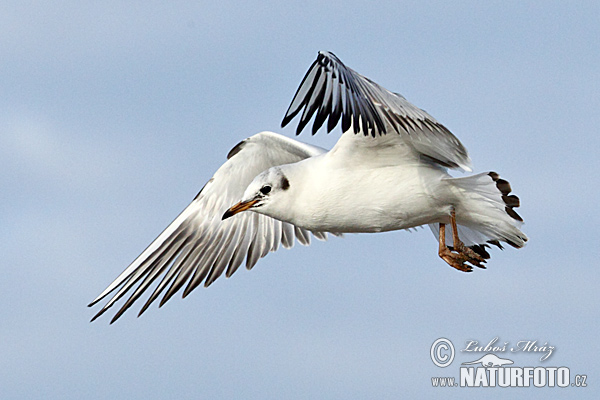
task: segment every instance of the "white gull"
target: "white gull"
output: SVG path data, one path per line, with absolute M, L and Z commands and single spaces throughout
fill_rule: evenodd
M 303 130 L 314 115 L 313 134 L 327 121 L 327 132 L 331 131 L 340 121 L 344 133 L 330 151 L 294 140 L 272 132 L 261 132 L 242 141 L 229 152 L 227 159 L 192 202 L 89 306 L 94 305 L 114 291 L 114 295 L 92 319 L 97 318 L 135 287 L 130 296 L 110 322 L 117 320 L 158 278 L 162 278 L 140 311 L 139 316 L 165 291 L 160 307 L 184 286 L 183 298 L 201 284 L 208 286 L 221 275 L 231 276 L 244 261 L 249 270 L 260 259 L 281 246 L 291 248 L 295 240 L 309 245 L 311 235 L 324 240 L 328 234 L 391 231 L 429 225 L 438 239 L 438 255 L 452 267 L 469 273 L 473 266 L 481 267 L 490 256 L 486 249 L 491 244 L 501 247 L 501 241 L 520 249 L 528 239 L 520 229 L 522 220 L 512 208 L 519 207 L 519 199 L 510 193 L 510 184 L 493 171 L 459 178 L 449 176 L 447 169 L 471 170 L 467 150 L 454 135 L 426 112 L 414 106 L 399 94 L 391 92 L 347 67 L 332 53 L 321 51 L 304 78 L 283 120 L 283 127 L 301 112 L 297 133 Z

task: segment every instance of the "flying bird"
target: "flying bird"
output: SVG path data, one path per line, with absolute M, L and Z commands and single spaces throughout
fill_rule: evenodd
M 457 178 L 449 175 L 448 170 L 455 169 L 471 172 L 471 162 L 465 147 L 450 131 L 426 112 L 410 103 L 400 94 L 391 92 L 346 66 L 331 52 L 319 52 L 300 85 L 282 121 L 282 128 L 299 115 L 297 135 L 313 120 L 312 131 L 313 136 L 326 121 L 328 134 L 340 123 L 343 133 L 330 151 L 271 132 L 261 132 L 242 141 L 229 152 L 227 159 L 189 205 L 89 306 L 93 306 L 114 292 L 112 297 L 91 320 L 96 319 L 127 294 L 130 294 L 110 323 L 119 318 L 157 279 L 161 278 L 141 309 L 139 316 L 163 293 L 160 307 L 185 286 L 183 298 L 201 284 L 207 287 L 224 273 L 228 278 L 244 263 L 250 270 L 259 259 L 282 246 L 290 249 L 295 240 L 307 246 L 313 237 L 324 240 L 331 234 L 384 232 L 429 225 L 438 240 L 438 254 L 446 263 L 460 271 L 470 272 L 474 266 L 481 268 L 490 256 L 487 250 L 492 244 L 502 249 L 502 242 L 517 248 L 523 247 L 528 238 L 520 229 L 523 220 L 513 209 L 519 206 L 519 198 L 511 193 L 510 184 L 493 171 Z

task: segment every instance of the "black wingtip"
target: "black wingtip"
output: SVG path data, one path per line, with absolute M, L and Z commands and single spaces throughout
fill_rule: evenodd
M 141 315 L 149 308 L 146 306 L 144 306 L 139 312 L 137 316 L 137 318 L 141 317 Z
M 519 222 L 523 222 L 523 218 L 512 208 L 516 208 L 520 206 L 520 199 L 515 195 L 509 195 L 512 190 L 510 183 L 504 179 L 502 179 L 498 173 L 492 171 L 488 173 L 488 174 L 496 184 L 497 189 L 501 192 L 502 198 L 505 204 L 505 212 L 511 217 Z M 515 247 L 520 248 L 513 243 L 507 242 Z
M 105 296 L 101 296 L 103 297 L 99 297 L 95 299 L 86 306 L 88 307 L 92 307 L 99 303 Z
M 115 322 L 121 317 L 124 312 L 124 310 L 122 311 L 120 311 L 116 314 L 115 315 L 111 320 L 109 324 L 111 325 Z
M 107 311 L 107 308 L 104 308 L 94 316 L 90 321 L 90 323 L 93 322 Z
M 281 128 L 284 128 L 293 118 L 293 116 L 288 114 L 286 114 L 283 119 L 281 123 Z
M 148 300 L 140 310 L 137 316 L 139 318 L 150 306 L 157 297 L 156 295 L 156 297 L 148 299 Z

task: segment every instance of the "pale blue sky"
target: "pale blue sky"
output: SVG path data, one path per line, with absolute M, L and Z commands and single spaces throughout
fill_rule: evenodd
M 0 7 L 0 186 L 4 189 L 0 207 L 3 277 L 0 281 L 0 398 L 95 399 L 233 398 L 248 399 L 368 399 L 502 397 L 525 398 L 597 398 L 600 378 L 596 347 L 599 324 L 598 169 L 600 90 L 600 6 L 598 2 L 468 2 L 217 2 L 107 2 L 4 2 Z M 112 327 L 107 317 L 90 324 L 94 311 L 85 307 L 186 206 L 240 140 L 265 129 L 293 135 L 295 127 L 278 128 L 298 84 L 319 50 L 331 50 L 351 67 L 425 109 L 457 135 L 469 150 L 476 172 L 495 170 L 508 179 L 521 200 L 529 244 L 522 250 L 493 251 L 487 270 L 463 275 L 437 258 L 437 243 L 428 229 L 372 235 L 354 235 L 270 254 L 251 271 L 242 270 L 182 300 L 177 296 L 161 309 L 153 307 L 137 320 L 138 304 Z M 485 342 L 497 336 L 503 341 L 536 340 L 553 344 L 557 351 L 544 365 L 530 354 L 514 356 L 515 365 L 568 366 L 573 374 L 588 374 L 588 389 L 431 389 L 431 376 L 458 376 L 458 365 L 441 370 L 429 358 L 430 345 L 439 337 L 449 337 L 458 347 L 470 338 Z M 299 139 L 328 148 L 338 139 L 339 128 L 329 135 L 303 133 Z M 469 355 L 457 354 L 455 364 L 475 359 Z

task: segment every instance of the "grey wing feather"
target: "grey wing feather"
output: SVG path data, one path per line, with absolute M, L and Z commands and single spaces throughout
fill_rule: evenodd
M 415 150 L 426 158 L 450 168 L 461 168 L 470 172 L 470 160 L 466 149 L 458 139 L 446 128 L 425 111 L 408 102 L 401 94 L 391 92 L 346 66 L 331 52 L 319 52 L 317 59 L 311 66 L 301 83 L 282 121 L 282 127 L 286 126 L 291 120 L 303 110 L 296 134 L 300 133 L 316 112 L 311 133 L 316 133 L 328 117 L 327 130 L 328 134 L 341 119 L 343 133 L 352 128 L 355 134 L 361 132 L 365 135 L 375 137 L 395 132 L 403 137 Z
M 148 247 L 145 251 L 89 305 L 94 305 L 114 292 L 113 296 L 92 319 L 96 319 L 128 293 L 133 292 L 112 319 L 111 323 L 118 319 L 158 278 L 162 277 L 140 311 L 140 315 L 166 290 L 161 302 L 160 307 L 185 286 L 184 297 L 201 284 L 208 286 L 224 273 L 229 278 L 245 260 L 247 269 L 252 268 L 259 259 L 278 249 L 280 244 L 287 248 L 292 247 L 296 238 L 302 244 L 310 244 L 310 235 L 308 231 L 278 220 L 252 212 L 244 212 L 225 220 L 220 220 L 223 213 L 241 198 L 245 189 L 255 176 L 272 166 L 295 162 L 323 153 L 323 149 L 301 143 L 274 133 L 264 132 L 247 139 L 233 148 L 224 164 L 208 182 L 192 202 Z M 312 232 L 317 238 L 324 239 L 327 235 L 322 232 Z

